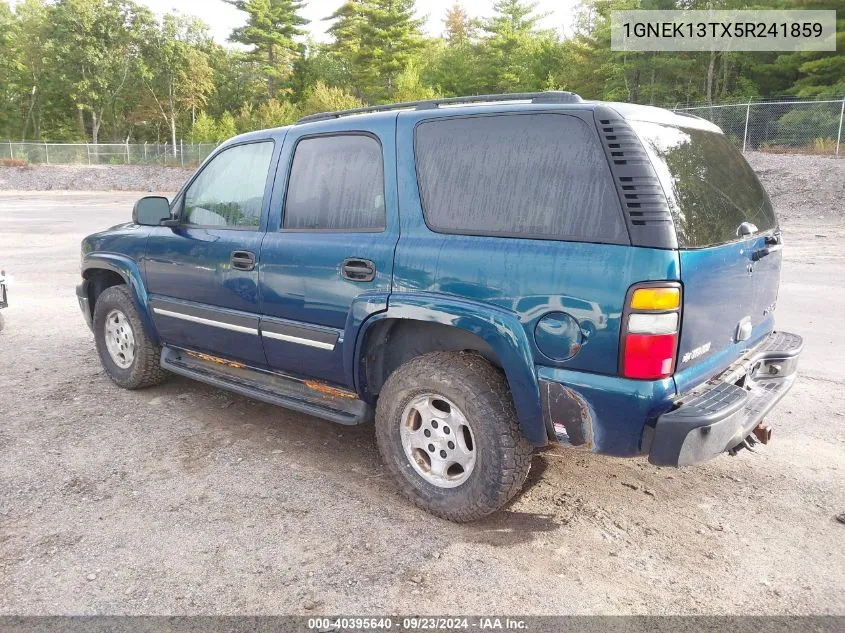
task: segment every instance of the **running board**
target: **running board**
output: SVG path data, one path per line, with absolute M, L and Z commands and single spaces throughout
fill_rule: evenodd
M 162 350 L 161 366 L 168 371 L 258 400 L 322 418 L 344 425 L 355 425 L 372 421 L 373 407 L 359 399 L 354 392 L 319 381 L 300 378 L 289 375 L 252 368 L 242 364 L 197 352 L 165 346 Z

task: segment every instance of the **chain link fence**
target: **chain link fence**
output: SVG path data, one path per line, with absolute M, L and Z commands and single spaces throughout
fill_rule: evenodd
M 711 105 L 694 105 L 676 106 L 671 109 L 702 117 L 718 125 L 733 142 L 744 151 L 764 151 L 776 153 L 806 153 L 837 156 L 845 156 L 845 139 L 843 135 L 843 121 L 845 117 L 845 96 L 841 99 L 805 101 L 793 100 L 777 100 Z M 79 144 L 0 140 L 0 160 L 22 161 L 29 164 L 133 165 L 160 165 L 186 167 L 197 167 L 218 145 L 213 143 L 152 144 Z
M 180 143 L 175 146 L 171 144 L 85 144 L 34 142 L 19 142 L 8 140 L 0 142 L 0 160 L 22 161 L 28 164 L 85 165 L 157 165 L 183 167 L 195 167 L 205 159 L 218 145 L 213 143 Z
M 845 139 L 843 135 L 843 119 L 845 115 L 845 98 L 834 100 L 817 100 L 813 101 L 779 100 L 703 106 L 675 107 L 675 111 L 686 112 L 706 119 L 718 125 L 733 142 L 744 151 L 763 151 L 777 153 L 803 153 L 839 156 L 845 155 Z

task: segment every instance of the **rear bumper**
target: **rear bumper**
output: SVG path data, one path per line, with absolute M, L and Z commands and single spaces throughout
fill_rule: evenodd
M 76 293 L 79 305 L 87 324 L 89 328 L 93 330 L 92 314 L 90 309 L 88 289 L 89 281 L 85 280 L 82 283 L 76 286 Z
M 658 417 L 655 424 L 644 428 L 642 447 L 648 453 L 650 462 L 657 465 L 676 466 L 698 463 L 712 458 L 740 444 L 789 390 L 796 379 L 798 359 L 803 348 L 803 339 L 798 335 L 782 332 L 773 332 L 723 373 L 675 402 L 674 408 Z

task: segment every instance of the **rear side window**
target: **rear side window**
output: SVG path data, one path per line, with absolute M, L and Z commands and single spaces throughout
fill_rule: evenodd
M 305 138 L 297 143 L 292 163 L 284 213 L 284 228 L 304 230 L 348 230 L 371 231 L 383 230 L 385 226 L 384 171 L 381 144 L 369 135 L 340 135 Z
M 609 169 L 595 130 L 576 117 L 556 114 L 515 114 L 429 120 L 418 124 L 415 135 L 415 151 L 423 209 L 428 226 L 437 232 L 618 243 L 628 243 L 628 236 Z
M 711 131 L 677 127 L 648 122 L 631 121 L 631 125 L 640 137 L 651 159 L 664 190 L 673 216 L 679 245 L 683 248 L 700 248 L 738 240 L 737 230 L 742 222 L 752 222 L 761 233 L 775 228 L 777 223 L 769 198 L 753 171 L 741 154 L 724 135 Z

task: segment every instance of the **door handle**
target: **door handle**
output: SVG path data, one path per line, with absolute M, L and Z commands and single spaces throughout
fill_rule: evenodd
M 254 253 L 247 251 L 234 251 L 231 255 L 231 265 L 233 269 L 245 271 L 250 271 L 255 268 L 256 258 Z
M 374 263 L 368 260 L 353 258 L 348 258 L 343 262 L 341 270 L 342 277 L 351 281 L 362 282 L 368 282 L 374 280 L 376 273 L 376 268 Z

